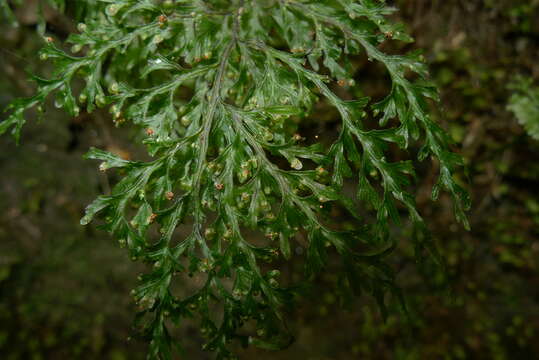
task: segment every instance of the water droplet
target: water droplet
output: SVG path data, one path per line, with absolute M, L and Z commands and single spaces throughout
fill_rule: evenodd
M 110 16 L 115 16 L 120 8 L 118 5 L 114 4 L 110 5 L 106 8 L 106 13 Z
M 77 52 L 81 51 L 82 47 L 80 44 L 76 44 L 71 47 L 71 51 L 74 53 L 79 53 Z
M 291 161 L 290 165 L 293 169 L 297 170 L 301 170 L 303 166 L 302 162 L 299 159 L 295 158 Z
M 119 84 L 116 82 L 114 82 L 110 85 L 109 90 L 110 92 L 114 94 L 117 94 L 119 91 Z
M 180 120 L 180 123 L 184 126 L 186 127 L 190 125 L 191 123 L 191 119 L 187 116 L 182 116 Z
M 272 277 L 269 281 L 269 283 L 272 288 L 276 288 L 279 287 L 279 284 L 277 280 L 273 278 Z
M 156 35 L 153 40 L 154 43 L 157 44 L 161 43 L 164 39 L 161 35 Z

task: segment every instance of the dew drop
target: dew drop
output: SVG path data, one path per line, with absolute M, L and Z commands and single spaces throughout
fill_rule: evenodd
M 295 158 L 291 161 L 290 166 L 296 170 L 301 170 L 303 168 L 303 164 L 302 163 L 299 159 Z
M 109 5 L 106 9 L 106 13 L 110 16 L 114 16 L 118 13 L 119 7 L 118 5 L 112 4 L 113 5 Z

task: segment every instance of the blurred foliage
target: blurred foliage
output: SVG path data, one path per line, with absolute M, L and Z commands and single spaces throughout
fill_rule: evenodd
M 509 101 L 508 109 L 512 111 L 531 137 L 532 137 L 539 141 L 539 87 L 533 87 L 531 79 L 521 79 L 516 80 L 510 87 L 514 92 Z
M 413 311 L 418 315 L 411 324 L 394 314 L 384 323 L 370 301 L 341 305 L 332 291 L 313 294 L 308 302 L 289 316 L 298 338 L 290 348 L 277 354 L 250 349 L 240 354 L 241 359 L 516 359 L 527 359 L 539 357 L 539 198 L 536 191 L 539 184 L 539 142 L 530 137 L 507 106 L 515 92 L 509 86 L 518 74 L 538 85 L 539 75 L 537 56 L 539 49 L 539 2 L 504 0 L 482 1 L 398 0 L 403 22 L 407 24 L 431 64 L 433 78 L 439 85 L 444 108 L 436 114 L 460 145 L 469 168 L 465 177 L 472 188 L 474 208 L 470 217 L 472 232 L 463 232 L 452 220 L 450 199 L 444 198 L 434 205 L 428 200 L 437 169 L 424 168 L 421 174 L 423 190 L 417 200 L 432 229 L 437 229 L 437 240 L 447 263 L 447 275 L 438 272 L 430 263 L 408 266 L 413 250 L 411 244 L 402 244 L 393 264 L 401 269 L 399 279 Z M 97 177 L 91 164 L 80 161 L 81 154 L 91 145 L 135 153 L 127 144 L 133 134 L 117 133 L 105 114 L 69 120 L 51 110 L 45 122 L 29 125 L 23 137 L 25 148 L 18 149 L 10 138 L 0 138 L 1 153 L 0 164 L 3 176 L 0 180 L 4 196 L 0 201 L 0 351 L 8 359 L 136 359 L 143 358 L 142 344 L 125 342 L 133 305 L 125 298 L 138 271 L 101 232 L 82 229 L 76 224 L 87 202 L 106 187 L 109 180 Z M 0 108 L 16 96 L 30 93 L 23 71 L 35 71 L 39 64 L 22 60 L 32 59 L 40 44 L 35 35 L 36 22 L 26 21 L 16 30 L 2 27 L 0 63 L 5 71 L 0 80 Z M 387 79 L 381 78 L 375 64 L 359 63 L 357 79 L 376 78 L 383 94 Z M 187 358 L 205 359 L 205 355 L 195 351 L 200 340 L 188 329 L 180 335 L 194 344 L 186 347 Z M 314 124 L 305 132 L 331 131 L 336 117 L 330 111 L 324 124 Z M 48 17 L 48 30 L 62 32 L 62 22 Z M 337 281 L 329 269 L 319 281 L 321 286 Z M 448 280 L 452 287 L 449 295 L 444 285 Z M 350 312 L 340 311 L 346 305 Z

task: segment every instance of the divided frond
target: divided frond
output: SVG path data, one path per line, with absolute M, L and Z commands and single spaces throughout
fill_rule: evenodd
M 426 224 L 416 208 L 415 195 L 409 190 L 416 175 L 412 160 L 390 161 L 387 150 L 392 143 L 405 150 L 414 141 L 423 145 L 417 156 L 420 162 L 430 156 L 439 162 L 440 174 L 432 194 L 435 199 L 441 187 L 453 196 L 457 220 L 467 226 L 465 210 L 469 208 L 469 196 L 453 177 L 454 170 L 463 165 L 460 157 L 449 150 L 450 138 L 428 115 L 428 98 L 437 101 L 437 91 L 428 78 L 426 65 L 420 54 L 388 55 L 378 46 L 387 40 L 412 41 L 400 24 L 394 24 L 386 18 L 396 10 L 376 0 L 197 1 L 103 0 L 69 40 L 74 54 L 67 54 L 48 39 L 40 58 L 54 61 L 55 71 L 51 80 L 37 78 L 37 95 L 10 104 L 11 115 L 0 126 L 0 134 L 11 128 L 18 140 L 26 111 L 55 93 L 57 105 L 75 117 L 82 109 L 90 113 L 97 107 L 108 107 L 117 126 L 128 120 L 141 127 L 146 134 L 144 142 L 153 161 L 129 161 L 99 149 L 91 149 L 86 158 L 102 161 L 99 169 L 121 168 L 122 177 L 110 195 L 101 196 L 88 206 L 81 223 L 88 224 L 99 214 L 104 219 L 103 227 L 127 247 L 132 258 L 152 265 L 152 270 L 142 277 L 133 295 L 141 310 L 137 318 L 144 337 L 151 341 L 149 358 L 170 359 L 175 344 L 167 327 L 192 316 L 199 319 L 208 350 L 216 352 L 218 360 L 231 357 L 229 344 L 234 340 L 268 349 L 285 348 L 292 338 L 284 325 L 283 308 L 294 299 L 298 288 L 280 279 L 272 261 L 293 259 L 296 239 L 306 238 L 305 281 L 310 280 L 327 265 L 327 258 L 332 250 L 341 256 L 349 292 L 373 294 L 385 315 L 385 293 L 389 292 L 404 305 L 392 271 L 385 260 L 397 244 L 390 231 L 392 224 L 399 224 L 404 209 L 423 246 L 431 246 Z M 391 93 L 375 104 L 367 97 L 347 101 L 337 95 L 334 85 L 353 86 L 350 57 L 359 53 L 384 65 L 391 79 Z M 314 106 L 322 100 L 337 110 L 341 121 L 338 137 L 328 150 L 320 144 L 305 145 L 297 131 L 298 121 L 314 114 Z M 183 274 L 199 277 L 201 286 L 191 294 L 179 298 L 171 286 Z M 342 205 L 354 219 L 354 228 L 345 228 L 329 215 L 330 208 Z M 357 184 L 357 199 L 350 199 L 342 187 L 349 177 Z M 255 324 L 256 331 L 248 336 L 240 329 L 248 320 Z M 78 77 L 86 82 L 76 97 L 72 83 Z M 365 120 L 369 114 L 378 120 L 379 128 L 369 128 Z M 365 219 L 357 209 L 373 209 L 374 220 Z M 184 223 L 190 230 L 180 234 L 177 228 Z M 159 237 L 152 236 L 152 228 L 158 229 Z

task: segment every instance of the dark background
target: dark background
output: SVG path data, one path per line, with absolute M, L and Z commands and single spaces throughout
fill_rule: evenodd
M 467 232 L 453 220 L 451 200 L 444 196 L 434 204 L 428 199 L 437 170 L 435 164 L 422 164 L 417 189 L 419 207 L 435 236 L 449 269 L 445 278 L 439 270 L 413 262 L 411 243 L 404 237 L 392 259 L 414 316 L 410 324 L 395 309 L 385 324 L 371 299 L 361 299 L 348 311 L 342 309 L 331 287 L 334 280 L 330 271 L 321 274 L 315 294 L 303 300 L 289 315 L 290 325 L 298 339 L 289 349 L 276 353 L 252 349 L 240 350 L 240 359 L 539 359 L 539 142 L 529 137 L 506 107 L 511 93 L 507 86 L 519 75 L 539 79 L 539 1 L 491 0 L 402 0 L 397 2 L 401 10 L 397 17 L 407 24 L 417 43 L 395 51 L 424 48 L 433 76 L 442 92 L 442 103 L 432 111 L 459 144 L 454 148 L 464 155 L 468 169 L 458 175 L 471 191 L 474 206 L 469 215 L 472 230 Z M 137 131 L 131 128 L 115 129 L 107 113 L 83 114 L 73 120 L 49 104 L 43 122 L 30 121 L 24 129 L 20 147 L 8 136 L 0 137 L 0 359 L 144 359 L 145 344 L 128 340 L 135 308 L 129 294 L 143 268 L 129 258 L 108 235 L 91 226 L 83 227 L 78 223 L 85 206 L 100 192 L 106 192 L 117 179 L 97 171 L 96 164 L 80 158 L 92 145 L 136 158 L 144 150 L 133 146 Z M 31 94 L 33 87 L 27 80 L 27 72 L 47 74 L 50 66 L 37 59 L 41 41 L 36 31 L 35 1 L 27 1 L 18 12 L 19 28 L 0 24 L 0 109 L 14 98 Z M 363 92 L 376 96 L 387 91 L 385 75 L 379 66 L 358 58 L 356 80 Z M 210 356 L 198 350 L 200 340 L 195 324 L 185 323 L 177 335 L 184 345 L 187 359 L 205 359 Z M 62 38 L 77 26 L 73 21 L 52 11 L 46 11 L 47 30 Z M 330 113 L 305 126 L 304 132 L 330 133 L 338 120 Z M 450 290 L 443 284 L 449 279 Z

